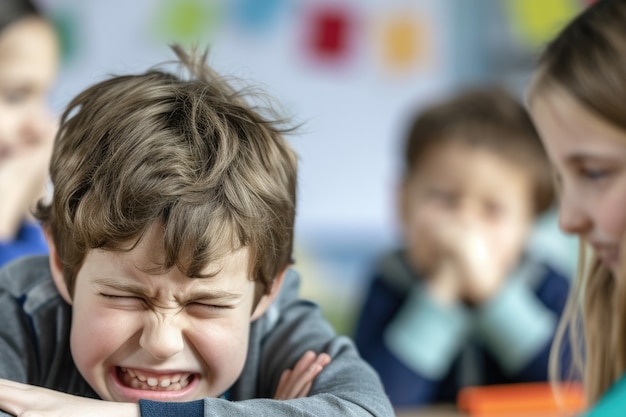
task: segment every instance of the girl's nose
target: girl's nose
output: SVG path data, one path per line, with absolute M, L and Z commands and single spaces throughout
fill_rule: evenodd
M 577 198 L 573 193 L 563 190 L 561 194 L 559 205 L 559 226 L 565 233 L 581 235 L 587 232 L 591 225 L 590 217 L 586 211 L 584 202 Z

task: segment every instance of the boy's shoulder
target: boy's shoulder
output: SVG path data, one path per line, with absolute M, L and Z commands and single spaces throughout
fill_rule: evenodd
M 7 292 L 13 297 L 21 300 L 25 310 L 32 312 L 42 305 L 53 299 L 60 298 L 51 276 L 48 256 L 26 256 L 13 261 L 7 264 L 0 269 L 0 292 Z

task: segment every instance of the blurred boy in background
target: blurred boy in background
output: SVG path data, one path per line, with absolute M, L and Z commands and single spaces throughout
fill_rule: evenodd
M 430 403 L 453 402 L 462 386 L 546 380 L 551 342 L 568 293 L 568 280 L 553 268 L 525 253 L 527 239 L 537 217 L 553 204 L 554 193 L 549 165 L 540 141 L 527 113 L 518 101 L 504 90 L 484 88 L 464 92 L 446 102 L 434 105 L 418 115 L 408 134 L 405 150 L 405 169 L 399 193 L 399 213 L 404 235 L 404 248 L 384 256 L 375 272 L 357 324 L 356 342 L 362 354 L 378 371 L 394 406 L 412 406 Z

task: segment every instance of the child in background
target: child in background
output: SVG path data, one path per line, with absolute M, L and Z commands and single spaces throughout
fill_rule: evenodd
M 528 115 L 520 103 L 505 90 L 484 88 L 466 91 L 419 114 L 409 131 L 405 149 L 405 170 L 399 193 L 399 212 L 405 240 L 405 247 L 383 258 L 371 282 L 356 329 L 356 343 L 362 355 L 379 373 L 392 403 L 397 407 L 454 401 L 459 390 L 464 386 L 516 382 L 546 381 L 551 342 L 568 293 L 568 280 L 552 267 L 525 254 L 526 242 L 536 218 L 553 204 L 553 190 L 550 168 L 540 141 Z
M 557 175 L 560 193 L 560 226 L 566 232 L 579 236 L 582 249 L 590 246 L 593 250 L 592 258 L 581 256 L 581 260 L 590 259 L 589 265 L 582 264 L 562 324 L 571 330 L 573 352 L 582 374 L 589 406 L 593 407 L 592 416 L 622 416 L 626 405 L 624 394 L 626 363 L 626 145 L 626 0 L 599 0 L 567 25 L 543 51 L 528 91 L 528 107 Z M 584 346 L 579 345 L 581 317 Z M 560 358 L 555 353 L 554 364 Z M 554 369 L 556 379 L 559 371 Z
M 50 256 L 28 258 L 8 264 L 0 274 L 0 317 L 15 317 L 0 327 L 0 377 L 0 409 L 16 415 L 28 412 L 62 416 L 231 416 L 262 415 L 393 416 L 393 411 L 375 371 L 360 358 L 354 345 L 347 337 L 337 336 L 316 305 L 297 298 L 299 276 L 291 268 L 297 175 L 296 156 L 284 138 L 279 119 L 253 105 L 258 101 L 231 86 L 204 63 L 204 57 L 190 56 L 175 47 L 183 66 L 192 74 L 189 80 L 155 69 L 139 75 L 117 76 L 99 83 L 75 97 L 64 114 L 51 159 L 52 203 L 40 203 L 36 212 L 49 238 Z
M 46 97 L 56 75 L 58 55 L 58 44 L 54 29 L 38 12 L 29 0 L 1 0 L 0 5 L 0 266 L 11 260 L 26 254 L 47 253 L 47 246 L 41 229 L 30 213 L 36 202 L 45 192 L 48 167 L 56 126 L 47 109 Z

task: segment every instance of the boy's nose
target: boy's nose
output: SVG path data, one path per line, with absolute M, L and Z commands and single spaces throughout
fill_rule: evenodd
M 185 345 L 182 329 L 177 326 L 175 317 L 167 317 L 154 315 L 147 319 L 142 332 L 139 343 L 141 347 L 157 360 L 165 360 L 179 353 L 183 350 Z

